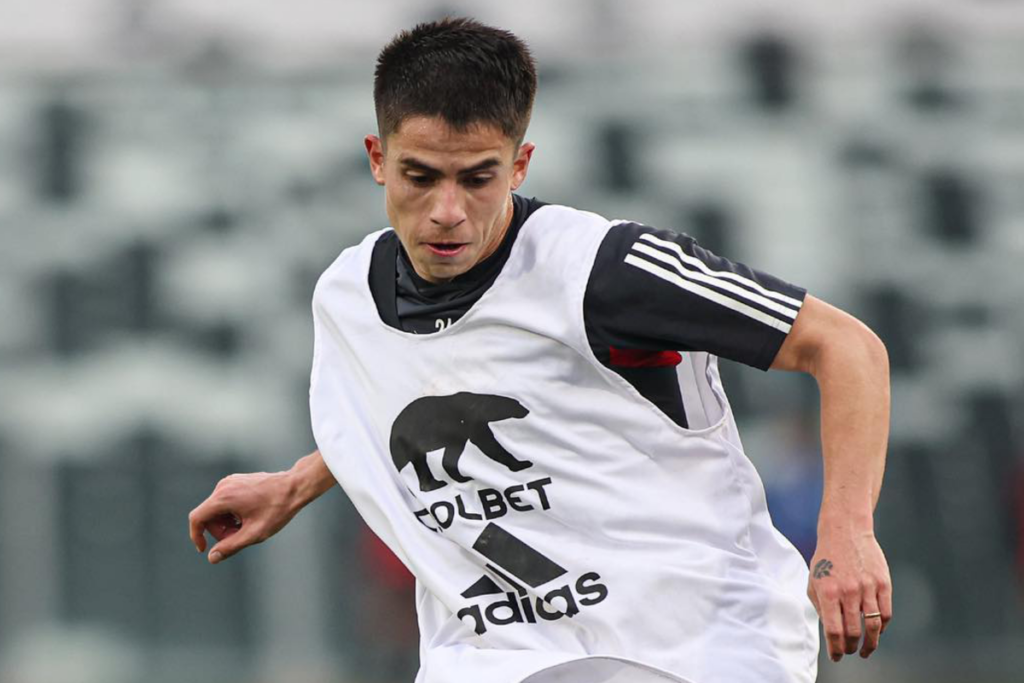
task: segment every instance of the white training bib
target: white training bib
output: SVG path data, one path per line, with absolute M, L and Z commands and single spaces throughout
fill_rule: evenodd
M 416 576 L 422 664 L 415 683 L 533 683 L 608 680 L 708 683 L 809 683 L 815 679 L 818 647 L 817 616 L 806 594 L 808 570 L 801 556 L 770 522 L 760 479 L 743 453 L 713 355 L 687 352 L 678 372 L 688 415 L 701 416 L 691 429 L 682 429 L 591 353 L 583 323 L 583 296 L 596 251 L 610 224 L 599 216 L 560 206 L 544 206 L 524 222 L 505 267 L 490 288 L 461 319 L 431 335 L 415 335 L 387 326 L 379 317 L 367 282 L 377 232 L 343 253 L 318 281 L 313 302 L 315 344 L 310 393 L 313 430 L 321 455 L 369 525 Z

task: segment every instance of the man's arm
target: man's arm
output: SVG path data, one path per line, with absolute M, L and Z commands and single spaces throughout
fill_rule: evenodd
M 233 555 L 248 546 L 266 540 L 286 525 L 301 509 L 331 488 L 336 482 L 317 450 L 296 462 L 288 472 L 233 474 L 219 481 L 212 494 L 189 514 L 189 528 L 191 539 L 200 553 L 206 550 L 205 531 L 209 531 L 217 541 L 207 557 L 214 564 Z
M 888 437 L 890 400 L 888 355 L 882 341 L 863 323 L 824 302 L 809 295 L 770 368 L 808 373 L 815 377 L 821 394 L 821 423 L 824 466 L 824 490 L 818 525 L 818 543 L 811 565 L 808 594 L 823 621 L 830 658 L 836 661 L 856 651 L 862 634 L 861 614 L 881 613 L 881 618 L 865 618 L 861 657 L 867 657 L 877 648 L 879 636 L 892 617 L 891 580 L 885 557 L 874 536 L 873 515 L 882 483 Z

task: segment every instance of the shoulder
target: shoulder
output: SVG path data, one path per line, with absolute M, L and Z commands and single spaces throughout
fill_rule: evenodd
M 314 300 L 328 287 L 348 282 L 360 282 L 365 279 L 367 264 L 376 252 L 385 247 L 392 241 L 396 241 L 397 237 L 391 228 L 385 228 L 371 233 L 366 236 L 358 243 L 344 249 L 321 274 L 314 289 Z
M 601 240 L 614 222 L 599 214 L 560 204 L 543 204 L 531 213 L 523 225 L 522 232 L 532 239 L 568 243 L 574 240 Z
M 667 246 L 670 242 L 690 252 L 696 244 L 696 240 L 689 235 L 671 230 L 653 227 L 636 221 L 628 220 L 615 220 L 610 222 L 610 226 L 602 246 L 602 256 L 614 257 L 619 260 L 632 249 L 637 248 L 643 249 L 644 245 L 653 246 L 674 250 L 676 248 Z
M 596 253 L 611 223 L 605 218 L 597 214 L 558 204 L 547 204 L 534 211 L 520 228 L 510 263 L 506 267 L 513 271 L 530 270 L 537 264 L 560 283 L 587 276 Z
M 558 204 L 542 204 L 530 216 L 524 225 L 535 228 L 532 232 L 550 239 L 575 239 L 587 234 L 596 236 L 601 243 L 599 259 L 621 260 L 632 248 L 654 245 L 673 250 L 680 248 L 691 252 L 696 246 L 696 240 L 687 234 L 655 227 L 630 219 L 610 219 L 598 213 Z M 670 242 L 675 243 L 675 247 L 666 246 Z

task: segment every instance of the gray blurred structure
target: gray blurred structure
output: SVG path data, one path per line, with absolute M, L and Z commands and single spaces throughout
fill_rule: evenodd
M 0 681 L 411 681 L 407 609 L 377 595 L 359 519 L 338 490 L 319 501 L 270 542 L 215 568 L 196 555 L 186 536 L 186 514 L 229 471 L 282 469 L 311 448 L 306 397 L 311 345 L 309 302 L 316 277 L 344 247 L 384 224 L 383 197 L 367 173 L 361 137 L 374 129 L 370 80 L 376 51 L 396 30 L 450 10 L 506 26 L 530 41 L 541 65 L 541 88 L 529 137 L 539 146 L 524 194 L 690 233 L 715 250 L 795 282 L 866 320 L 889 346 L 893 373 L 893 436 L 876 528 L 894 575 L 895 617 L 876 656 L 821 664 L 820 681 L 1020 681 L 1024 675 L 1024 441 L 1020 418 L 1024 387 L 1024 8 L 1019 2 L 864 2 L 845 8 L 805 0 L 770 10 L 756 1 L 519 3 L 484 7 L 465 2 L 328 3 L 81 0 L 54 12 L 49 3 L 12 0 L 0 18 Z M 813 381 L 728 367 L 726 379 L 749 453 L 761 471 L 776 519 L 801 550 L 812 546 L 820 474 Z

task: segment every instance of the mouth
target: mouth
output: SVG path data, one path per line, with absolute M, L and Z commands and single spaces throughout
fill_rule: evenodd
M 436 243 L 426 243 L 426 245 L 433 254 L 444 257 L 453 257 L 463 252 L 468 245 L 467 243 L 449 243 L 440 242 Z

